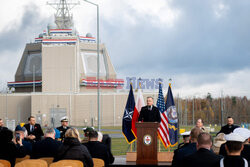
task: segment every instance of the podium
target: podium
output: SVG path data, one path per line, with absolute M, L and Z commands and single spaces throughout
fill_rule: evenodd
M 137 133 L 137 153 L 136 164 L 141 165 L 155 165 L 158 163 L 157 156 L 157 130 L 159 126 L 159 123 L 155 122 L 145 122 L 139 123 L 140 122 L 136 123 Z

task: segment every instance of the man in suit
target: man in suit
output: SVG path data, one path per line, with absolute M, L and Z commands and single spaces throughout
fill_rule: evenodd
M 211 135 L 205 132 L 203 132 L 199 134 L 197 141 L 197 150 L 195 153 L 185 157 L 184 158 L 181 166 L 186 167 L 210 167 L 215 166 L 215 164 L 219 162 L 222 157 L 219 156 L 214 153 L 210 150 L 212 146 L 212 139 Z
M 60 138 L 62 141 L 65 137 L 65 135 L 66 131 L 70 128 L 68 125 L 68 118 L 67 117 L 63 117 L 62 119 L 61 117 L 61 126 L 56 128 L 60 131 Z
M 57 154 L 58 149 L 61 145 L 62 143 L 59 141 L 55 140 L 55 130 L 52 128 L 48 128 L 45 133 L 45 139 L 42 140 L 34 143 L 33 146 L 31 157 L 31 158 L 36 159 L 44 157 L 55 157 Z
M 200 128 L 196 127 L 192 129 L 190 135 L 190 144 L 189 144 L 186 146 L 179 149 L 176 149 L 174 152 L 173 160 L 172 163 L 172 167 L 180 167 L 181 165 L 181 163 L 184 157 L 192 154 L 196 152 L 197 150 L 196 146 L 197 140 L 198 137 L 201 132 L 202 132 Z
M 4 127 L 4 123 L 2 119 L 0 117 L 0 131 L 4 129 L 6 130 L 7 129 L 9 128 Z
M 218 135 L 220 133 L 229 134 L 233 132 L 234 130 L 235 129 L 239 127 L 238 125 L 234 125 L 234 121 L 233 118 L 229 116 L 228 118 L 227 116 L 227 125 L 223 126 L 220 131 L 215 135 Z
M 88 149 L 89 153 L 91 154 L 92 158 L 98 158 L 104 160 L 105 164 L 105 166 L 109 166 L 108 165 L 113 163 L 114 162 L 114 158 L 111 152 L 106 145 L 98 141 L 98 133 L 95 131 L 90 131 L 89 134 L 89 141 L 87 143 L 83 143 Z
M 29 136 L 25 137 L 31 141 L 40 141 L 42 136 L 44 136 L 44 134 L 41 128 L 40 124 L 36 124 L 36 121 L 34 116 L 30 116 L 28 119 L 29 123 L 24 125 L 24 126 L 26 129 L 28 133 L 28 135 Z
M 156 122 L 160 123 L 161 122 L 161 118 L 160 113 L 158 109 L 158 108 L 153 105 L 153 97 L 147 97 L 147 106 L 142 107 L 140 113 L 138 120 L 140 122 Z

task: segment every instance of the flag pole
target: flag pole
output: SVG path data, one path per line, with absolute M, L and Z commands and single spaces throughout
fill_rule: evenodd
M 160 143 L 161 145 L 160 139 L 158 139 L 159 145 L 158 143 L 159 147 L 159 149 L 158 147 L 159 152 L 161 152 L 161 148 Z

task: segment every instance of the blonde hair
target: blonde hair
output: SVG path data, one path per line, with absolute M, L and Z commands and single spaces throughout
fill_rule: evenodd
M 81 141 L 79 133 L 77 129 L 73 128 L 70 128 L 66 131 L 65 136 L 65 137 L 76 138 L 80 141 Z

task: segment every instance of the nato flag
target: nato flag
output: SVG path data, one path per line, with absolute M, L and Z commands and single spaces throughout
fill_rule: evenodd
M 132 84 L 130 84 L 130 90 L 129 95 L 127 101 L 127 102 L 124 112 L 122 124 L 122 129 L 123 135 L 124 135 L 126 140 L 129 144 L 133 142 L 136 139 L 134 135 L 131 130 L 132 126 L 132 118 L 135 106 L 134 94 L 133 93 Z

